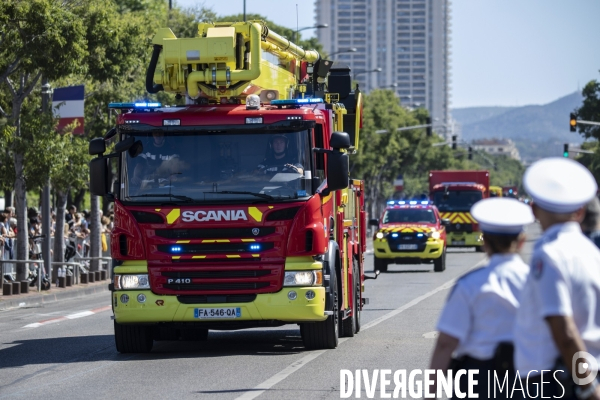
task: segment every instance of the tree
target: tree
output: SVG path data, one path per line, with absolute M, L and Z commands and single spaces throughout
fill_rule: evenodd
M 581 154 L 577 159 L 590 170 L 595 177 L 597 182 L 600 182 L 600 148 L 597 143 L 600 139 L 600 126 L 578 124 L 579 132 L 584 138 L 590 140 L 582 146 L 584 149 L 594 151 L 594 154 Z M 600 82 L 596 80 L 591 80 L 583 89 L 582 94 L 584 98 L 582 106 L 575 110 L 578 119 L 592 121 L 600 122 Z
M 41 164 L 41 172 L 38 176 L 28 172 L 25 148 L 30 147 L 34 138 L 31 132 L 26 132 L 27 124 L 36 125 L 35 119 L 43 118 L 31 112 L 35 103 L 32 94 L 40 82 L 42 76 L 51 81 L 74 75 L 85 76 L 94 81 L 115 81 L 134 61 L 137 53 L 131 49 L 140 45 L 134 40 L 129 40 L 139 28 L 132 22 L 119 18 L 112 2 L 97 3 L 90 0 L 15 0 L 0 3 L 0 80 L 7 95 L 3 95 L 0 113 L 8 120 L 3 129 L 3 134 L 10 146 L 6 148 L 13 161 L 15 182 L 14 186 L 18 228 L 17 243 L 17 259 L 24 260 L 28 259 L 26 215 L 26 192 L 28 185 L 34 185 L 34 180 L 39 178 L 43 183 L 50 175 L 50 164 Z M 17 267 L 17 280 L 26 279 L 26 266 L 20 263 Z M 45 132 L 49 133 L 53 125 L 46 125 Z
M 431 148 L 434 139 L 426 137 L 424 129 L 413 129 L 397 132 L 398 128 L 418 125 L 424 122 L 427 115 L 422 110 L 410 111 L 401 106 L 399 100 L 392 90 L 375 90 L 365 97 L 364 118 L 364 127 L 361 131 L 359 154 L 352 156 L 352 175 L 365 180 L 366 198 L 371 214 L 376 215 L 380 204 L 393 193 L 393 180 L 400 173 L 404 173 L 405 177 L 422 173 L 422 168 L 428 168 L 425 164 L 419 165 L 424 154 L 424 148 Z M 388 133 L 375 133 L 383 129 Z M 443 150 L 435 149 L 442 154 Z M 440 156 L 439 160 L 445 159 Z

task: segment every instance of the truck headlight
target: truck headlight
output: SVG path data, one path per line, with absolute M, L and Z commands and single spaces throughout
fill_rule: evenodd
M 382 232 L 377 232 L 375 236 L 377 239 L 381 239 L 384 238 L 384 233 Z
M 440 232 L 436 231 L 432 232 L 431 233 L 431 237 L 434 239 L 440 239 L 441 235 Z
M 114 275 L 114 289 L 117 290 L 143 289 L 148 289 L 150 288 L 148 276 L 147 274 L 133 275 Z
M 284 280 L 283 286 L 321 286 L 323 282 L 322 275 L 322 271 L 318 270 L 312 270 L 310 271 L 285 271 Z

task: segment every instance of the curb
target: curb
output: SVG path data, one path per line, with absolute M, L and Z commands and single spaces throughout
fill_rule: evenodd
M 16 295 L 0 299 L 0 311 L 4 311 L 16 308 L 38 307 L 47 304 L 69 299 L 83 297 L 97 293 L 108 292 L 108 281 L 104 281 L 90 286 L 80 286 L 70 289 L 52 288 L 50 291 L 42 292 L 42 294 Z

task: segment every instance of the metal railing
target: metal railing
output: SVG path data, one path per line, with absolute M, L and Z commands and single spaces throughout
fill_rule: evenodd
M 28 260 L 4 259 L 5 255 L 4 249 L 0 247 L 0 269 L 2 274 L 3 283 L 6 275 L 8 275 L 16 281 L 16 264 L 39 264 L 37 272 L 38 276 L 37 281 L 38 291 L 41 291 L 42 280 L 44 271 L 52 278 L 52 267 L 60 266 L 61 267 L 72 267 L 72 272 L 74 284 L 79 284 L 80 280 L 81 272 L 89 273 L 89 261 L 96 260 L 100 260 L 100 271 L 106 270 L 108 279 L 112 279 L 112 272 L 110 266 L 111 257 L 107 256 L 110 252 L 110 247 L 108 252 L 103 252 L 103 256 L 99 257 L 84 257 L 86 243 L 88 242 L 88 238 L 78 238 L 71 240 L 73 238 L 66 238 L 65 243 L 71 242 L 75 243 L 76 253 L 71 261 L 66 260 L 62 262 L 56 262 L 54 261 L 50 263 L 50 268 L 45 268 L 46 264 L 44 260 Z M 16 239 L 13 239 L 13 248 L 16 248 Z M 54 237 L 50 238 L 53 242 Z

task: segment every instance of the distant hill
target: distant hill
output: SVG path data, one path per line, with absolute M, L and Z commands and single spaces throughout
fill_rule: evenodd
M 523 159 L 530 161 L 547 156 L 556 156 L 561 154 L 562 143 L 583 143 L 583 137 L 576 133 L 570 132 L 568 128 L 568 117 L 570 112 L 581 106 L 583 99 L 579 91 L 544 105 L 531 105 L 519 107 L 476 107 L 456 109 L 452 110 L 453 117 L 461 126 L 462 139 L 466 141 L 485 138 L 509 138 L 515 141 Z
M 515 108 L 516 107 L 502 107 L 499 106 L 495 107 L 477 107 L 461 108 L 453 109 L 452 114 L 453 118 L 458 121 L 461 125 L 465 125 L 479 122 L 497 116 Z

